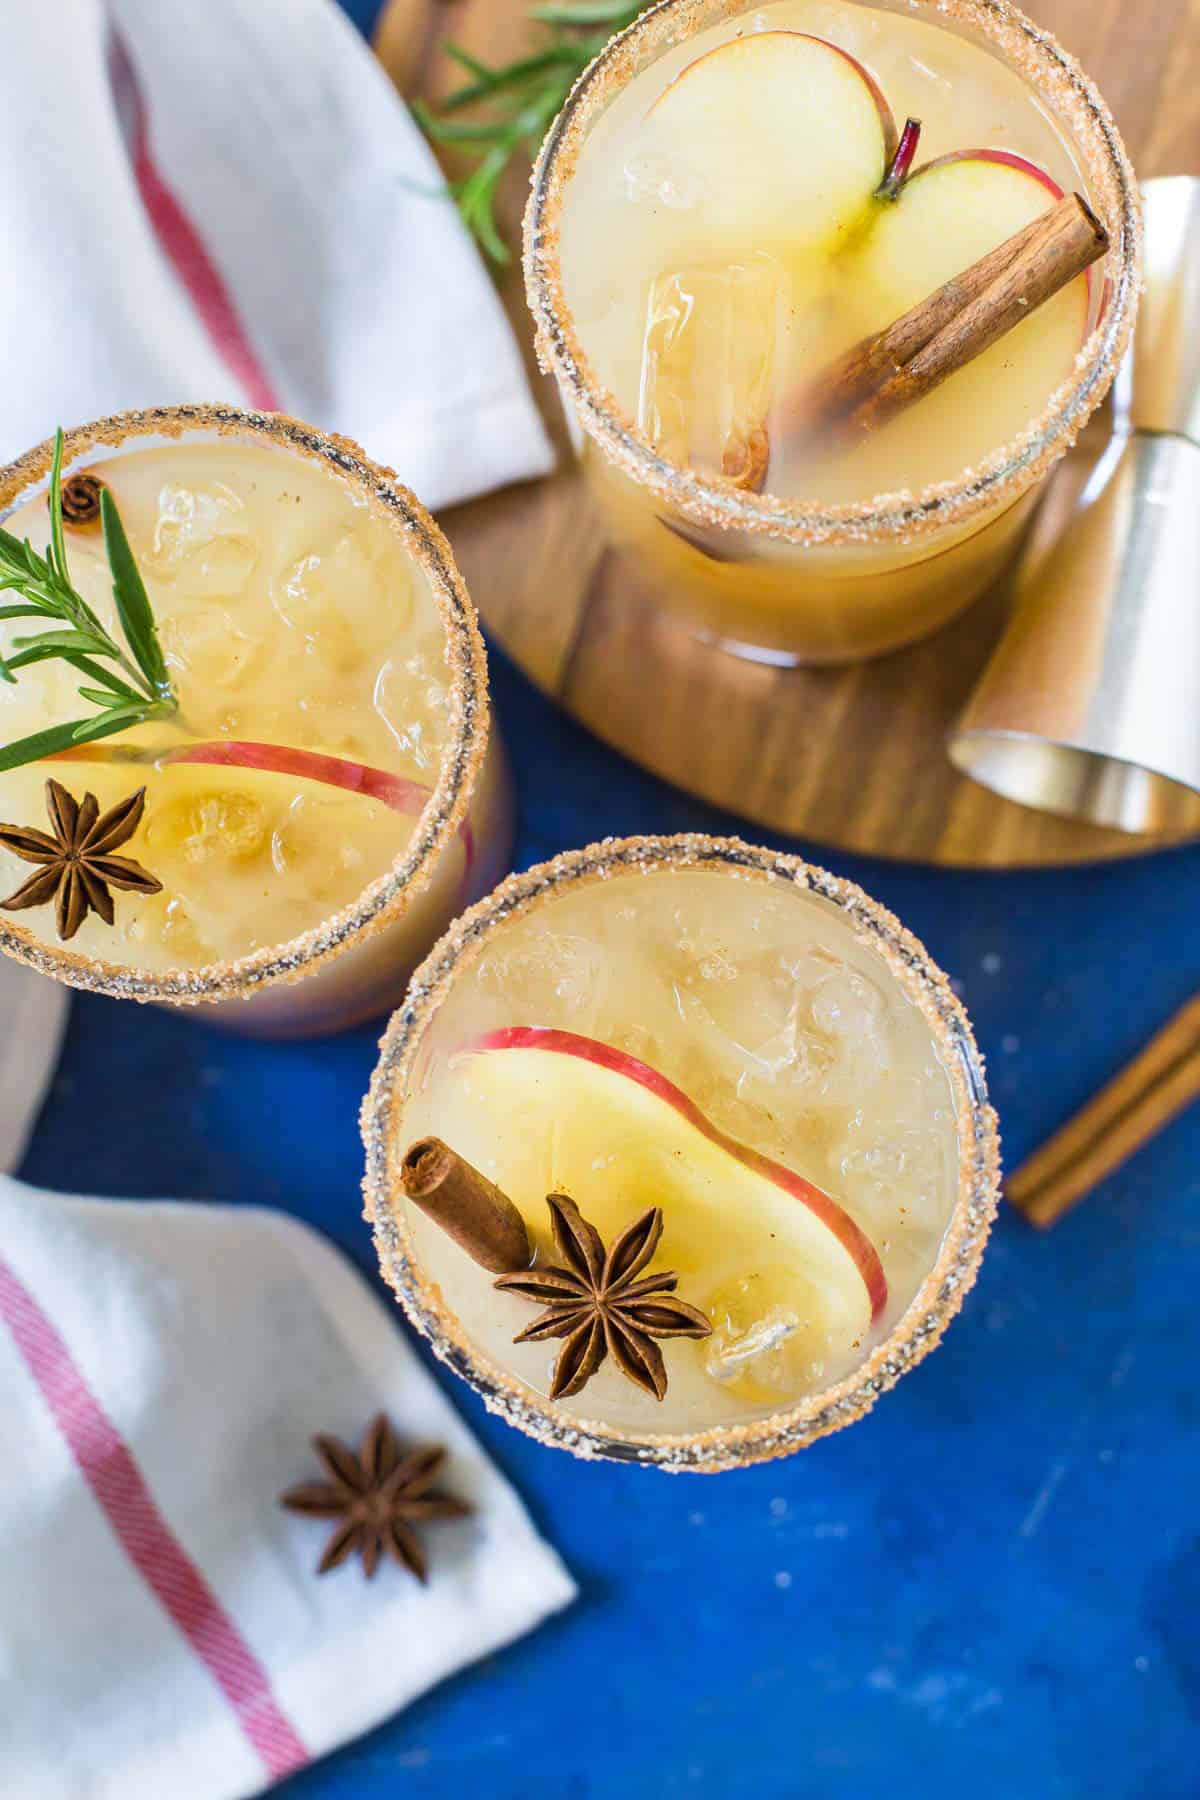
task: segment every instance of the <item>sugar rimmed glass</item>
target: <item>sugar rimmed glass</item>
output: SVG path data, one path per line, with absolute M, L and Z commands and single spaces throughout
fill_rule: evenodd
M 927 7 L 930 22 L 980 44 L 1020 76 L 1071 143 L 1093 203 L 1108 227 L 1112 246 L 1093 289 L 1092 327 L 1070 377 L 1020 435 L 958 478 L 917 494 L 895 492 L 860 503 L 820 506 L 745 492 L 681 469 L 661 456 L 596 376 L 564 296 L 560 238 L 564 207 L 583 144 L 612 101 L 654 61 L 709 26 L 757 10 L 732 0 L 663 0 L 612 41 L 582 76 L 542 146 L 526 218 L 525 261 L 527 290 L 542 364 L 555 376 L 590 479 L 617 542 L 630 549 L 653 599 L 705 636 L 757 659 L 782 663 L 846 661 L 881 653 L 936 629 L 973 599 L 1007 566 L 1036 498 L 1036 488 L 1106 394 L 1132 329 L 1139 282 L 1140 208 L 1135 180 L 1113 121 L 1094 86 L 1050 35 L 1000 0 L 949 0 Z M 877 0 L 874 10 L 922 16 L 927 6 Z
M 408 1315 L 446 1362 L 475 1387 L 490 1408 L 533 1437 L 585 1457 L 607 1457 L 669 1468 L 717 1471 L 784 1455 L 856 1419 L 937 1343 L 975 1276 L 997 1202 L 999 1145 L 979 1057 L 962 1006 L 916 939 L 858 888 L 789 856 L 732 840 L 690 837 L 609 840 L 514 876 L 455 924 L 415 975 L 406 1001 L 389 1024 L 362 1118 L 366 1154 L 365 1199 L 383 1270 Z M 928 1265 L 888 1262 L 897 1297 L 839 1377 L 787 1402 L 729 1407 L 689 1428 L 655 1426 L 655 1404 L 620 1384 L 551 1403 L 540 1362 L 515 1367 L 509 1340 L 520 1313 L 498 1319 L 490 1279 L 408 1205 L 399 1168 L 410 1142 L 437 1123 L 445 1140 L 495 1180 L 504 1170 L 486 1163 L 489 1129 L 512 1130 L 518 1140 L 534 1128 L 515 1116 L 538 1079 L 518 1070 L 510 1103 L 438 1117 L 438 1086 L 463 1058 L 453 1046 L 481 991 L 489 996 L 491 1024 L 510 1004 L 523 1023 L 537 975 L 519 933 L 536 920 L 550 931 L 556 901 L 575 909 L 568 935 L 571 967 L 554 975 L 559 1017 L 572 1027 L 560 1040 L 588 1030 L 589 993 L 616 961 L 611 945 L 588 946 L 577 919 L 579 904 L 613 907 L 653 899 L 656 882 L 683 876 L 711 881 L 714 904 L 735 881 L 752 907 L 797 909 L 795 956 L 805 956 L 805 928 L 838 936 L 902 1000 L 932 1044 L 951 1097 L 955 1149 L 946 1167 L 945 1211 L 929 1244 Z M 682 1269 L 680 1297 L 705 1306 L 705 1257 L 679 1238 L 668 1215 L 663 1257 Z M 639 977 L 627 996 L 628 1041 L 640 1046 L 652 1013 L 648 981 Z M 724 945 L 696 944 L 701 961 L 739 958 L 734 936 Z M 682 1399 L 689 1379 L 674 1341 L 664 1348 Z M 467 1045 L 472 1053 L 512 1037 L 494 1032 Z M 662 1048 L 646 1052 L 676 1081 L 683 1063 L 662 1065 Z M 645 1201 L 622 1191 L 614 1218 Z M 856 1164 L 864 1179 L 873 1175 L 870 1150 Z M 587 1216 L 596 1196 L 574 1194 Z M 827 989 L 822 1023 L 831 1025 Z M 522 1209 L 531 1195 L 512 1192 Z M 525 1346 L 545 1358 L 546 1344 Z
M 284 417 L 218 406 L 177 406 L 124 414 L 73 430 L 66 435 L 64 475 L 124 457 L 182 446 L 219 446 L 285 458 L 321 482 L 333 476 L 349 507 L 387 540 L 387 553 L 420 571 L 441 629 L 447 731 L 426 795 L 409 808 L 412 818 L 396 828 L 397 849 L 384 870 L 308 928 L 251 951 L 178 967 L 143 967 L 109 958 L 106 946 L 58 944 L 19 913 L 0 914 L 0 950 L 70 985 L 119 997 L 187 1005 L 206 1003 L 207 1015 L 236 1030 L 269 1035 L 306 1035 L 334 1031 L 397 1003 L 411 968 L 455 912 L 493 884 L 505 865 L 511 833 L 511 803 L 501 750 L 490 738 L 486 661 L 476 617 L 444 537 L 418 499 L 350 442 Z M 40 445 L 0 473 L 0 511 L 6 519 L 46 490 L 52 445 Z M 81 794 L 92 763 L 37 764 L 36 777 L 53 775 Z M 145 824 L 129 853 L 150 861 L 144 846 L 156 827 L 152 793 Z M 133 914 L 130 897 L 118 895 L 118 922 Z M 324 652 L 314 637 L 312 666 L 319 670 Z M 301 778 L 296 791 L 319 791 Z

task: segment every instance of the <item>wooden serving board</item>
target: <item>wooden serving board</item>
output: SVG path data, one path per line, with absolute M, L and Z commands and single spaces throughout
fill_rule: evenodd
M 608 546 L 568 447 L 555 391 L 536 368 L 516 257 L 500 283 L 561 460 L 555 476 L 447 511 L 441 518 L 478 609 L 495 639 L 536 684 L 600 737 L 657 774 L 722 808 L 782 832 L 846 850 L 950 865 L 1000 867 L 1055 865 L 1139 855 L 1180 837 L 1136 837 L 1052 818 L 1000 799 L 952 771 L 942 744 L 1001 631 L 1010 597 L 997 590 L 936 637 L 890 657 L 844 669 L 782 671 L 742 661 L 703 644 L 663 616 L 630 562 Z M 1029 0 L 1033 15 L 1080 55 L 1114 110 L 1140 175 L 1200 172 L 1200 0 L 1160 0 L 1137 10 L 1126 0 Z M 436 46 L 447 35 L 485 59 L 505 62 L 539 39 L 522 0 L 387 0 L 376 32 L 376 49 L 403 91 L 435 98 L 459 78 Z M 512 169 L 500 211 L 507 240 L 516 247 L 528 170 Z

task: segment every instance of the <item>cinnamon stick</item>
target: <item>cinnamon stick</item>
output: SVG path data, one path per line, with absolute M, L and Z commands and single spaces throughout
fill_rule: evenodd
M 1110 245 L 1107 230 L 1081 195 L 1069 194 L 882 330 L 859 341 L 783 405 L 781 431 L 784 438 L 811 438 L 814 454 L 865 435 L 885 425 L 978 356 L 1100 258 Z M 722 472 L 737 488 L 757 493 L 766 485 L 771 445 L 765 424 L 726 446 Z M 717 535 L 658 516 L 662 524 L 714 561 L 741 561 L 741 553 L 722 550 Z
M 502 1191 L 438 1137 L 427 1137 L 411 1144 L 401 1164 L 401 1178 L 406 1196 L 462 1247 L 477 1262 L 494 1273 L 512 1273 L 527 1268 L 532 1260 L 532 1250 L 522 1215 Z
M 1129 1159 L 1200 1094 L 1200 998 L 1198 994 L 1167 1023 L 1133 1060 L 1075 1116 L 1026 1161 L 1006 1183 L 1007 1198 L 1034 1225 L 1048 1229 L 1091 1190 Z
M 1103 228 L 1078 195 L 1072 195 L 993 249 L 881 331 L 860 340 L 820 374 L 788 405 L 784 429 L 789 433 L 798 429 L 810 432 L 849 416 L 980 298 L 1013 266 L 1027 268 L 1031 259 L 1036 262 L 1049 238 L 1052 256 L 1061 253 L 1064 221 L 1068 237 L 1084 246 L 1099 240 L 1101 253 L 1108 240 Z
M 1105 228 L 1080 194 L 1072 194 L 904 315 L 865 346 L 856 346 L 848 368 L 832 372 L 843 380 L 847 404 L 832 402 L 824 417 L 840 436 L 851 439 L 880 428 L 981 354 L 1104 254 L 1110 242 Z

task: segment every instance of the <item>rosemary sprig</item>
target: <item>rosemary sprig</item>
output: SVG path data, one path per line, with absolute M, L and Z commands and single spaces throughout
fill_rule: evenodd
M 51 540 L 43 557 L 30 544 L 0 527 L 0 590 L 21 596 L 16 602 L 0 605 L 0 619 L 40 619 L 51 629 L 13 639 L 14 653 L 0 654 L 0 679 L 12 685 L 21 669 L 50 659 L 62 659 L 85 679 L 78 686 L 79 697 L 98 709 L 93 715 L 44 729 L 0 748 L 0 773 L 79 744 L 114 735 L 147 720 L 173 717 L 179 707 L 161 649 L 149 600 L 110 491 L 101 491 L 101 515 L 115 603 L 126 646 L 115 640 L 71 581 L 67 559 L 61 495 L 63 433 L 57 431 L 48 496 Z
M 614 34 L 632 22 L 642 10 L 647 0 L 573 0 L 563 4 L 543 4 L 531 8 L 530 17 L 548 28 L 552 39 L 542 50 L 493 68 L 451 42 L 444 45 L 446 51 L 472 78 L 447 96 L 436 116 L 421 100 L 414 103 L 413 110 L 427 136 L 442 144 L 477 147 L 475 164 L 463 179 L 450 185 L 463 220 L 489 256 L 499 264 L 511 259 L 496 222 L 495 201 L 500 180 L 514 156 L 523 148 L 533 155 L 580 73 Z M 483 102 L 489 108 L 480 119 L 465 123 L 446 116 Z

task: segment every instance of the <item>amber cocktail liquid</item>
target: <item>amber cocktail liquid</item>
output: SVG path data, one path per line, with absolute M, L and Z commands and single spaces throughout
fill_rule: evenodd
M 165 436 L 119 421 L 114 452 L 97 443 L 85 465 L 114 495 L 152 603 L 178 714 L 0 775 L 0 819 L 43 826 L 44 783 L 52 775 L 75 795 L 94 792 L 102 810 L 144 784 L 145 818 L 129 851 L 162 885 L 155 895 L 117 893 L 112 926 L 92 911 L 67 946 L 59 946 L 52 906 L 0 914 L 19 951 L 89 983 L 99 962 L 108 970 L 91 984 L 163 998 L 241 994 L 299 969 L 306 982 L 232 1004 L 230 1023 L 325 1030 L 397 999 L 404 975 L 453 913 L 493 880 L 507 848 L 495 775 L 474 786 L 486 732 L 486 687 L 478 636 L 443 540 L 409 495 L 400 499 L 350 451 L 282 421 L 238 421 L 225 414 L 223 427 L 165 419 Z M 78 676 L 66 662 L 46 660 L 0 688 L 0 742 L 79 716 Z M 74 585 L 115 632 L 112 584 L 99 525 L 66 519 L 66 547 Z M 48 536 L 44 487 L 7 517 L 8 530 L 40 547 Z M 6 895 L 29 870 L 0 845 L 0 888 Z M 440 841 L 403 873 L 440 811 Z M 11 649 L 25 622 L 0 623 L 0 647 Z
M 661 597 L 725 643 L 782 660 L 834 660 L 877 652 L 926 632 L 967 602 L 1004 561 L 1027 511 L 1018 503 L 1044 465 L 1041 437 L 1016 450 L 1025 433 L 1067 404 L 1073 433 L 1104 390 L 1128 305 L 1120 215 L 1129 169 L 1101 135 L 1101 103 L 1067 58 L 1058 63 L 1021 17 L 960 0 L 946 7 L 857 4 L 857 0 L 779 0 L 761 7 L 660 8 L 594 64 L 543 151 L 529 219 L 530 292 L 542 347 L 586 433 L 586 463 L 618 536 L 640 554 Z M 1114 250 L 921 399 L 878 428 L 835 429 L 806 402 L 816 375 L 1076 191 L 1090 199 L 1112 231 Z M 1106 332 L 1088 343 L 1103 312 Z
M 730 841 L 671 839 L 602 844 L 511 880 L 449 934 L 415 978 L 411 1005 L 391 1029 L 364 1121 L 368 1145 L 368 1196 L 386 1269 L 421 1326 L 513 1421 L 571 1449 L 711 1468 L 781 1452 L 852 1418 L 937 1336 L 971 1278 L 994 1203 L 995 1138 L 969 1027 L 946 984 L 900 927 L 856 890 L 792 860 Z M 663 1236 L 644 1275 L 674 1271 L 679 1296 L 711 1322 L 708 1334 L 661 1340 L 667 1390 L 660 1398 L 629 1381 L 611 1354 L 580 1392 L 549 1399 L 559 1339 L 515 1341 L 533 1315 L 522 1295 L 496 1289 L 489 1274 L 397 1190 L 396 1165 L 406 1146 L 430 1133 L 454 1148 L 520 1208 L 536 1250 L 534 1269 L 562 1260 L 547 1228 L 546 1195 L 565 1194 L 608 1245 L 648 1207 L 662 1208 Z

